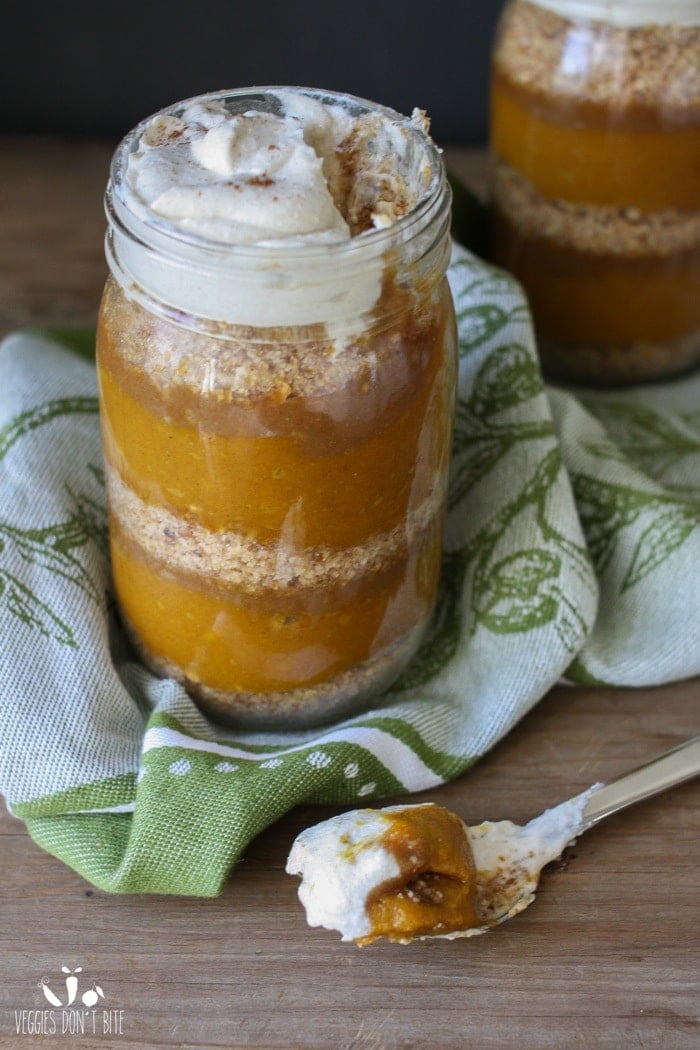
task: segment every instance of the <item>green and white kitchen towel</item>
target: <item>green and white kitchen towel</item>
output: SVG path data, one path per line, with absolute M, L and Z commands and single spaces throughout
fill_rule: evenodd
M 0 788 L 35 840 L 99 886 L 112 891 L 215 895 L 252 838 L 292 806 L 304 802 L 356 805 L 429 788 L 462 774 L 564 675 L 575 682 L 648 685 L 700 674 L 700 375 L 670 384 L 580 396 L 542 386 L 527 306 L 515 281 L 457 248 L 449 272 L 460 322 L 460 377 L 442 592 L 431 634 L 402 678 L 369 712 L 323 729 L 274 735 L 227 731 L 208 722 L 174 681 L 156 679 L 137 662 L 119 630 L 111 598 L 95 375 L 83 338 L 57 333 L 20 333 L 7 339 L 0 352 Z

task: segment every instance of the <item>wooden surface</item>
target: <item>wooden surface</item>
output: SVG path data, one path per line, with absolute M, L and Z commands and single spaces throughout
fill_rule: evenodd
M 700 810 L 695 782 L 621 813 L 590 832 L 544 875 L 537 902 L 521 917 L 480 939 L 396 947 L 381 944 L 361 950 L 340 944 L 336 933 L 307 929 L 293 879 L 282 872 L 293 835 L 331 810 L 297 809 L 256 840 L 218 900 L 110 896 L 95 889 L 31 842 L 22 825 L 2 810 L 0 820 L 0 1046 L 340 1048 L 347 1050 L 530 1048 L 696 1048 L 698 1044 Z M 597 780 L 609 778 L 698 732 L 700 682 L 696 680 L 661 688 L 619 691 L 557 688 L 465 778 L 423 796 L 450 806 L 469 822 L 502 817 L 522 821 Z M 65 146 L 51 141 L 8 141 L 0 148 L 0 332 L 22 325 L 93 323 L 104 276 L 101 197 L 112 147 L 99 144 Z M 82 966 L 86 982 L 97 981 L 105 992 L 112 1032 L 105 1033 L 101 1008 L 94 1035 L 61 1034 L 59 1009 L 56 1035 L 16 1035 L 15 1013 L 48 1007 L 37 985 L 43 975 L 60 995 L 63 965 Z M 484 186 L 484 156 L 451 151 L 447 158 L 473 185 Z

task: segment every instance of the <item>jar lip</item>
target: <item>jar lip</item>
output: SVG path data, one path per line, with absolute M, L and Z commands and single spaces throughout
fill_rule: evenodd
M 147 246 L 149 230 L 157 237 L 159 254 L 168 248 L 176 256 L 180 247 L 187 256 L 193 251 L 205 252 L 212 263 L 236 260 L 243 262 L 271 262 L 278 256 L 288 262 L 295 259 L 311 263 L 316 260 L 351 259 L 361 253 L 380 254 L 398 241 L 409 239 L 412 231 L 419 232 L 433 216 L 436 204 L 450 199 L 450 191 L 440 150 L 428 133 L 420 128 L 412 118 L 381 104 L 348 93 L 298 86 L 272 85 L 220 90 L 197 95 L 169 105 L 143 119 L 122 139 L 113 156 L 105 199 L 105 208 L 109 222 L 116 222 L 127 230 L 130 235 Z M 420 140 L 430 167 L 431 178 L 423 195 L 410 210 L 386 227 L 368 230 L 345 241 L 329 243 L 302 243 L 291 238 L 265 244 L 232 244 L 218 241 L 178 227 L 152 212 L 146 207 L 134 209 L 125 188 L 125 175 L 129 156 L 146 128 L 155 117 L 176 114 L 192 103 L 272 96 L 283 91 L 292 91 L 348 108 L 355 115 L 374 113 L 385 117 Z

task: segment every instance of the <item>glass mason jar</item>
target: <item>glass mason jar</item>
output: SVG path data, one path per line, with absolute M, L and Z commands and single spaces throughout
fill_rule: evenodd
M 696 0 L 511 0 L 502 15 L 493 56 L 491 130 L 493 165 L 492 258 L 519 277 L 529 295 L 544 368 L 554 377 L 602 386 L 666 378 L 690 369 L 700 361 L 700 3 Z
M 128 135 L 114 156 L 106 198 L 108 278 L 98 321 L 98 365 L 114 585 L 123 622 L 143 661 L 158 674 L 178 679 L 204 711 L 220 722 L 251 727 L 314 725 L 362 708 L 397 677 L 418 646 L 437 596 L 455 386 L 456 336 L 453 306 L 445 274 L 449 256 L 449 190 L 438 151 L 419 122 L 353 97 L 293 88 L 301 95 L 375 119 L 399 134 L 398 153 L 391 157 L 371 135 L 364 147 L 394 167 L 417 200 L 394 222 L 338 243 L 223 244 L 177 227 L 133 204 L 126 174 L 146 121 Z M 278 88 L 205 95 L 235 112 L 276 112 Z M 170 117 L 183 113 L 183 102 L 162 112 Z

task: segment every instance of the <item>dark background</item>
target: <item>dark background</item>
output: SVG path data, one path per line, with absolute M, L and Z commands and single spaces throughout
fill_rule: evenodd
M 217 88 L 272 84 L 297 84 L 351 92 L 409 113 L 415 105 L 429 111 L 434 138 L 441 144 L 481 145 L 486 139 L 488 111 L 488 62 L 494 27 L 504 0 L 404 0 L 286 0 L 188 0 L 107 3 L 16 0 L 2 18 L 3 55 L 0 64 L 0 132 L 119 137 L 138 121 L 168 103 Z

